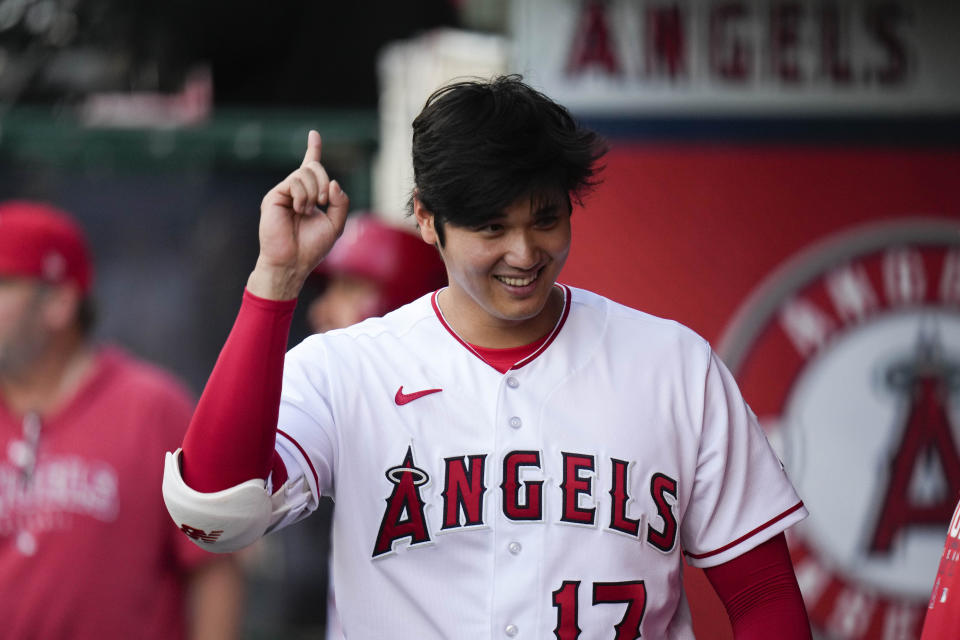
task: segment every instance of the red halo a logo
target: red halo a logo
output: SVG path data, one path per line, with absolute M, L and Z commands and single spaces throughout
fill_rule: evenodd
M 790 542 L 796 571 L 814 628 L 821 637 L 849 640 L 905 640 L 919 637 L 946 530 L 960 492 L 960 223 L 946 220 L 916 219 L 870 226 L 843 233 L 805 251 L 772 274 L 735 316 L 717 349 L 738 380 L 810 512 L 810 517 L 791 531 Z

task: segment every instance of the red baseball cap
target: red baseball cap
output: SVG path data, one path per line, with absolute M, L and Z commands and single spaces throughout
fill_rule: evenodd
M 367 279 L 377 284 L 381 293 L 381 314 L 390 311 L 446 284 L 446 271 L 436 249 L 425 243 L 414 233 L 386 223 L 370 212 L 352 214 L 348 219 L 342 235 L 330 252 L 318 266 L 314 273 L 326 277 L 343 274 Z
M 46 203 L 16 200 L 0 203 L 0 276 L 14 276 L 34 278 L 53 284 L 74 282 L 84 295 L 89 292 L 92 284 L 93 274 L 86 237 L 82 230 L 69 214 Z

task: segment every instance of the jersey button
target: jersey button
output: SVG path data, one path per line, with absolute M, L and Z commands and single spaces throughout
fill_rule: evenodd
M 517 626 L 513 624 L 509 624 L 505 627 L 504 631 L 507 636 L 512 637 L 516 636 L 519 630 Z
M 509 419 L 509 424 L 512 428 L 517 429 L 522 426 L 522 421 L 519 417 L 515 416 Z
M 514 555 L 518 555 L 522 549 L 522 545 L 518 542 L 514 541 L 509 543 L 508 548 L 509 552 Z
M 512 376 L 507 378 L 506 382 L 507 386 L 513 389 L 516 389 L 519 385 L 519 380 Z

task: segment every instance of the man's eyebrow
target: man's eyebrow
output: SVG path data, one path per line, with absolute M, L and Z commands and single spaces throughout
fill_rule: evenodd
M 538 208 L 533 212 L 534 217 L 542 217 L 556 215 L 560 208 L 560 204 L 556 202 L 549 202 L 539 205 Z
M 467 222 L 462 225 L 464 229 L 479 230 L 491 225 L 498 224 L 503 224 L 505 217 L 501 215 L 496 216 L 490 216 L 477 221 Z

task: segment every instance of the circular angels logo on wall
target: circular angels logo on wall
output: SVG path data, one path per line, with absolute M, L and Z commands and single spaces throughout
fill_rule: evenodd
M 735 315 L 718 348 L 768 433 L 811 516 L 790 532 L 791 552 L 812 623 L 820 638 L 903 640 L 918 638 L 949 520 L 960 493 L 960 222 L 934 219 L 911 219 L 868 226 L 841 233 L 802 252 L 766 279 Z

